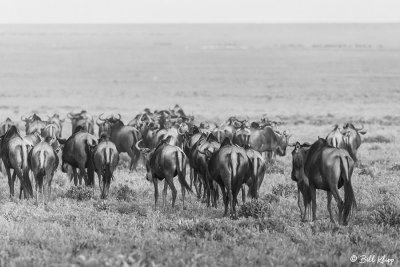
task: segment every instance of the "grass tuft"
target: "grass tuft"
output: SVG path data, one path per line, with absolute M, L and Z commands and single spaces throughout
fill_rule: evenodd
M 384 201 L 384 202 L 376 207 L 374 215 L 376 223 L 385 225 L 394 226 L 399 226 L 400 224 L 400 208 L 394 204 L 388 201 Z
M 272 194 L 283 197 L 287 198 L 292 197 L 296 197 L 297 195 L 297 188 L 295 184 L 293 183 L 282 183 L 275 186 L 273 186 L 272 189 Z
M 261 200 L 250 200 L 252 201 L 246 203 L 241 206 L 238 213 L 239 217 L 243 217 L 248 218 L 248 217 L 259 218 L 263 218 L 267 216 L 270 216 L 272 212 L 271 204 L 269 202 Z
M 365 143 L 391 143 L 392 141 L 391 139 L 385 136 L 381 135 L 377 135 L 373 136 L 369 136 L 364 138 L 363 141 Z
M 115 192 L 113 192 L 113 194 L 118 201 L 123 201 L 130 202 L 136 200 L 136 195 L 134 191 L 127 185 L 123 185 L 119 184 L 119 185 Z
M 79 201 L 83 201 L 90 200 L 92 197 L 93 199 L 93 189 L 89 187 L 81 186 L 71 186 L 67 191 L 64 196 L 67 198 L 75 199 L 75 200 Z

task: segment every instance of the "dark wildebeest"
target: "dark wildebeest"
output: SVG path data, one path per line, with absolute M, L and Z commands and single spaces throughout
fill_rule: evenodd
M 130 170 L 136 169 L 138 162 L 140 158 L 140 151 L 136 148 L 135 144 L 141 139 L 141 134 L 135 127 L 131 126 L 123 125 L 125 124 L 121 121 L 121 117 L 118 113 L 118 118 L 114 117 L 106 119 L 110 124 L 110 139 L 115 145 L 119 153 L 126 152 L 131 159 Z
M 205 151 L 208 161 L 208 168 L 211 180 L 217 182 L 220 186 L 223 195 L 223 199 L 225 206 L 224 216 L 228 216 L 228 207 L 230 204 L 230 213 L 231 217 L 236 218 L 236 212 L 237 196 L 243 184 L 247 182 L 252 176 L 252 164 L 244 148 L 232 144 L 231 139 L 226 138 L 221 145 L 220 149 L 213 153 L 207 150 Z M 253 181 L 252 186 L 249 191 L 251 196 L 255 198 L 257 196 L 258 182 L 257 177 L 253 177 Z
M 81 110 L 83 111 L 77 113 L 73 113 L 71 112 L 67 114 L 67 117 L 71 120 L 72 126 L 72 133 L 74 133 L 76 128 L 80 126 L 87 132 L 93 135 L 94 135 L 94 121 L 93 116 L 86 111 L 87 110 Z
M 63 126 L 63 124 L 65 121 L 65 119 L 60 119 L 60 118 L 59 114 L 54 113 L 52 117 L 49 117 L 48 115 L 48 121 L 47 119 L 48 124 L 52 125 L 54 124 L 59 128 L 56 131 L 56 136 L 57 138 L 61 138 Z
M 31 150 L 29 154 L 29 166 L 33 173 L 36 183 L 35 187 L 36 193 L 36 204 L 38 204 L 39 194 L 42 194 L 43 204 L 46 205 L 49 200 L 51 196 L 51 183 L 55 172 L 57 168 L 59 163 L 59 159 L 57 154 L 54 150 L 50 143 L 55 140 L 48 136 L 45 140 L 35 145 Z M 47 190 L 47 196 L 45 195 Z
M 86 132 L 82 127 L 77 127 L 76 132 L 67 139 L 58 139 L 59 143 L 63 145 L 62 154 L 62 172 L 67 173 L 66 164 L 71 165 L 73 172 L 74 183 L 76 187 L 78 184 L 77 167 L 79 170 L 79 184 L 83 183 L 82 182 L 82 177 L 83 177 L 87 186 L 94 186 L 94 170 L 93 163 L 91 159 L 93 149 L 97 144 L 97 140 L 95 136 Z
M 157 147 L 151 150 L 147 148 L 139 148 L 140 141 L 137 142 L 136 146 L 138 150 L 145 154 L 146 164 L 146 179 L 154 184 L 155 194 L 154 192 L 155 200 L 155 209 L 157 208 L 158 194 L 158 180 L 164 180 L 163 201 L 163 209 L 165 209 L 167 191 L 168 185 L 172 191 L 172 207 L 174 207 L 177 194 L 173 179 L 177 175 L 181 186 L 183 205 L 184 207 L 185 191 L 191 192 L 191 190 L 185 179 L 186 173 L 186 157 L 184 152 L 179 147 L 170 145 L 168 144 L 168 140 L 162 140 Z
M 361 144 L 361 135 L 365 135 L 367 131 L 365 130 L 363 124 L 361 128 L 356 128 L 352 123 L 348 123 L 343 126 L 342 134 L 344 135 L 344 140 L 346 148 L 350 155 L 353 159 L 355 161 L 357 161 L 357 151 Z
M 210 177 L 208 167 L 207 153 L 212 154 L 220 148 L 220 144 L 214 136 L 213 134 L 209 134 L 207 138 L 204 133 L 203 133 L 198 141 L 192 148 L 189 155 L 191 164 L 193 171 L 196 190 L 199 198 L 201 194 L 201 184 L 203 187 L 203 201 L 206 201 L 209 208 L 210 204 L 210 197 L 212 194 L 213 202 L 213 206 L 216 207 L 217 206 L 218 192 L 218 188 L 213 186 L 213 182 Z
M 346 150 L 332 147 L 328 145 L 325 139 L 319 138 L 315 143 L 310 146 L 306 144 L 301 144 L 297 142 L 292 153 L 293 160 L 292 173 L 292 179 L 299 184 L 298 188 L 303 195 L 305 208 L 302 218 L 305 221 L 310 205 L 310 201 L 312 204 L 312 219 L 316 221 L 316 189 L 327 191 L 327 207 L 330 217 L 331 222 L 336 223 L 332 215 L 331 206 L 332 194 L 337 203 L 339 212 L 339 223 L 348 224 L 349 217 L 353 206 L 356 207 L 356 202 L 351 182 L 351 178 L 354 166 L 354 161 Z M 339 193 L 339 189 L 344 185 L 345 198 L 344 203 Z M 300 202 L 299 200 L 300 211 L 302 212 Z
M 20 181 L 20 199 L 22 195 L 22 190 L 24 193 L 24 198 L 33 197 L 33 191 L 30 179 L 29 178 L 28 155 L 28 146 L 29 146 L 20 134 L 16 126 L 11 126 L 11 128 L 1 137 L 0 148 L 1 157 L 4 163 L 5 168 L 7 173 L 10 190 L 10 197 L 14 197 L 14 183 L 17 175 Z M 11 174 L 10 169 L 14 170 L 12 177 Z
M 98 132 L 98 136 L 101 137 L 103 134 L 110 135 L 111 127 L 111 123 L 107 120 L 112 118 L 113 117 L 106 118 L 102 118 L 102 117 L 104 113 L 100 114 L 96 121 L 96 125 L 97 124 L 99 128 Z
M 42 129 L 47 125 L 47 122 L 46 121 L 42 121 L 40 117 L 36 114 L 33 114 L 33 115 L 27 118 L 23 117 L 21 117 L 21 120 L 25 122 L 26 134 L 27 135 L 29 135 L 35 132 L 41 133 Z
M 99 181 L 99 185 L 101 193 L 101 198 L 105 199 L 108 196 L 111 180 L 113 176 L 113 173 L 116 168 L 119 161 L 119 155 L 116 147 L 114 143 L 110 141 L 107 134 L 103 133 L 100 139 L 98 145 L 94 149 L 92 157 L 93 161 L 94 169 L 98 176 Z
M 7 118 L 4 122 L 0 123 L 0 136 L 4 135 L 11 127 L 12 126 L 16 124 L 9 118 Z
M 267 126 L 262 129 L 258 128 L 250 128 L 250 132 L 251 132 L 249 140 L 249 146 L 257 151 L 262 152 L 267 152 L 267 156 L 268 160 L 272 160 L 272 156 L 276 154 L 280 156 L 286 156 L 286 150 L 290 136 L 286 130 L 282 134 L 274 130 L 269 126 Z
M 253 168 L 252 172 L 253 176 L 252 178 L 251 176 L 245 184 L 249 187 L 249 191 L 251 187 L 252 189 L 253 184 L 253 177 L 256 177 L 258 182 L 257 189 L 257 193 L 255 197 L 256 198 L 258 198 L 258 192 L 262 184 L 267 168 L 266 162 L 264 158 L 262 157 L 261 153 L 251 148 L 248 147 L 244 149 L 246 149 L 246 153 L 252 164 Z M 242 187 L 242 200 L 244 204 L 246 201 L 246 197 L 244 185 Z
M 328 144 L 329 145 L 338 148 L 346 148 L 344 137 L 340 128 L 339 125 L 336 124 L 333 129 L 325 138 Z

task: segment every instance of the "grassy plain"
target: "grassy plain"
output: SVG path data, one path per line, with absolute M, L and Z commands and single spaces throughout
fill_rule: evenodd
M 268 173 L 261 188 L 260 210 L 242 211 L 258 218 L 244 216 L 234 221 L 222 217 L 223 209 L 208 209 L 193 196 L 189 196 L 184 210 L 180 201 L 177 208 L 153 211 L 153 187 L 144 178 L 144 169 L 129 173 L 125 156 L 112 184 L 111 197 L 106 201 L 100 201 L 98 190 L 86 199 L 87 191 L 72 190 L 66 176 L 59 171 L 55 175 L 52 200 L 47 209 L 35 206 L 33 200 L 10 200 L 7 178 L 0 178 L 0 266 L 124 266 L 128 265 L 193 266 L 349 266 L 351 255 L 376 255 L 394 259 L 392 266 L 400 265 L 400 159 L 400 147 L 397 137 L 400 133 L 400 25 L 161 25 L 34 26 L 10 25 L 0 27 L 0 111 L 2 121 L 8 116 L 17 121 L 21 115 L 36 111 L 42 114 L 84 109 L 96 114 L 103 112 L 118 113 L 127 121 L 144 108 L 161 109 L 178 103 L 199 120 L 220 121 L 231 115 L 247 115 L 256 120 L 263 114 L 286 122 L 280 127 L 293 133 L 292 141 L 310 142 L 330 131 L 333 124 L 348 121 L 363 121 L 368 132 L 359 151 L 360 162 L 353 175 L 353 184 L 359 208 L 347 227 L 337 227 L 329 223 L 325 192 L 318 192 L 318 220 L 313 223 L 300 223 L 294 184 L 290 179 L 291 163 L 290 149 Z M 67 124 L 62 135 L 69 136 L 71 127 Z

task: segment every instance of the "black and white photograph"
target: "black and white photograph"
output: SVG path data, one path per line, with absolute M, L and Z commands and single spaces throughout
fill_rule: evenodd
M 0 267 L 39 266 L 183 266 L 313 266 L 400 266 L 400 2 L 394 0 L 27 0 L 0 0 Z

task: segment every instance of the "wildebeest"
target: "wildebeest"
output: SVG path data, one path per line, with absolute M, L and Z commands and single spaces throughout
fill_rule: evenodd
M 57 124 L 53 123 L 49 123 L 43 128 L 41 132 L 41 136 L 44 138 L 50 137 L 53 139 L 59 138 L 61 137 L 60 130 L 59 126 Z
M 57 168 L 59 163 L 59 159 L 57 154 L 54 150 L 50 143 L 52 141 L 51 137 L 47 137 L 45 140 L 35 145 L 31 150 L 28 157 L 29 161 L 28 161 L 30 169 L 32 170 L 36 183 L 35 187 L 36 193 L 36 202 L 38 205 L 39 193 L 42 194 L 43 204 L 46 205 L 49 200 L 51 196 L 51 183 L 55 172 Z M 45 195 L 47 190 L 47 196 Z
M 63 139 L 58 139 L 59 143 L 63 145 L 62 154 L 62 172 L 67 173 L 66 164 L 70 165 L 73 170 L 73 175 L 75 187 L 78 183 L 77 169 L 78 167 L 80 173 L 79 178 L 79 183 L 82 184 L 82 176 L 84 179 L 86 185 L 90 186 L 94 186 L 94 170 L 93 163 L 91 157 L 93 149 L 97 144 L 97 140 L 95 136 L 91 134 L 86 132 L 82 127 L 78 127 L 75 133 L 68 138 L 67 140 Z
M 0 123 L 0 136 L 4 135 L 11 127 L 12 126 L 16 124 L 9 118 L 7 118 L 4 122 Z
M 354 161 L 357 161 L 357 151 L 361 144 L 361 136 L 359 135 L 363 135 L 367 132 L 364 128 L 363 124 L 361 128 L 356 128 L 352 123 L 348 123 L 343 126 L 342 134 L 344 135 L 344 140 L 346 147 L 347 150 Z
M 220 148 L 220 144 L 217 140 L 212 133 L 207 136 L 203 133 L 199 139 L 189 152 L 190 165 L 193 169 L 194 183 L 199 198 L 201 194 L 201 186 L 203 186 L 203 200 L 206 200 L 208 208 L 210 205 L 210 197 L 213 196 L 213 206 L 216 207 L 218 203 L 216 203 L 218 196 L 218 188 L 213 186 L 213 182 L 210 177 L 208 166 L 207 153 L 212 153 L 216 151 Z
M 22 190 L 24 193 L 24 198 L 33 197 L 33 192 L 31 182 L 29 178 L 28 155 L 28 146 L 29 146 L 20 134 L 16 126 L 11 126 L 11 128 L 1 137 L 0 148 L 1 157 L 4 163 L 5 168 L 7 173 L 10 190 L 10 197 L 14 197 L 14 183 L 17 175 L 20 181 L 20 199 L 22 195 Z M 10 170 L 13 169 L 14 171 L 12 177 Z
M 346 150 L 332 147 L 328 145 L 325 139 L 320 138 L 310 146 L 306 144 L 301 145 L 298 141 L 292 153 L 292 180 L 300 183 L 298 188 L 301 190 L 304 198 L 305 210 L 302 218 L 304 221 L 311 202 L 312 204 L 312 219 L 316 220 L 316 189 L 320 189 L 327 192 L 327 208 L 332 222 L 336 223 L 332 215 L 331 206 L 332 194 L 337 203 L 339 212 L 339 222 L 347 226 L 352 207 L 356 207 L 356 202 L 351 182 L 351 178 L 354 166 L 354 161 Z M 345 198 L 344 203 L 339 193 L 339 189 L 344 185 Z
M 177 194 L 173 179 L 177 175 L 181 186 L 183 205 L 184 207 L 185 191 L 191 192 L 191 190 L 185 179 L 186 173 L 186 155 L 179 147 L 168 144 L 168 140 L 162 140 L 157 147 L 151 150 L 147 148 L 141 148 L 139 147 L 141 140 L 136 143 L 137 149 L 144 153 L 146 161 L 146 179 L 154 184 L 155 194 L 154 192 L 155 200 L 155 209 L 157 208 L 158 194 L 158 180 L 164 180 L 163 201 L 163 209 L 165 209 L 165 205 L 168 185 L 172 191 L 172 207 L 174 207 Z
M 339 126 L 340 125 L 335 125 L 333 130 L 326 136 L 326 140 L 328 144 L 334 147 L 341 148 L 345 148 L 346 146 L 345 147 L 344 137 Z
M 250 133 L 251 131 L 250 137 L 248 142 L 249 146 L 257 151 L 262 152 L 267 152 L 267 157 L 270 161 L 272 159 L 272 155 L 278 154 L 280 156 L 286 156 L 286 149 L 290 136 L 287 131 L 280 133 L 269 126 L 267 126 L 261 129 L 259 128 L 250 128 Z
M 47 125 L 47 122 L 42 120 L 37 114 L 33 114 L 27 118 L 22 116 L 21 119 L 21 120 L 25 122 L 26 133 L 27 135 L 31 134 L 35 132 L 41 133 L 42 129 Z
M 63 124 L 65 121 L 65 119 L 61 119 L 59 114 L 56 113 L 52 115 L 54 116 L 49 117 L 48 115 L 48 121 L 47 119 L 48 124 L 53 125 L 55 125 L 59 128 L 54 131 L 56 131 L 55 134 L 57 138 L 61 138 L 63 126 Z
M 41 137 L 40 133 L 36 132 L 29 134 L 23 137 L 27 144 L 30 146 L 29 150 L 29 152 L 32 147 L 41 142 Z
M 135 147 L 136 142 L 141 139 L 141 134 L 138 129 L 132 126 L 123 125 L 125 124 L 121 121 L 121 117 L 118 113 L 118 118 L 114 116 L 105 120 L 110 123 L 110 128 L 109 133 L 110 139 L 115 145 L 119 153 L 126 152 L 131 159 L 130 170 L 136 169 L 138 162 L 140 158 L 140 151 Z
M 94 149 L 92 157 L 94 169 L 98 176 L 100 189 L 101 193 L 101 198 L 107 198 L 113 173 L 116 168 L 119 161 L 119 155 L 116 147 L 114 143 L 110 141 L 107 134 L 103 133 L 100 139 L 98 145 Z
M 76 128 L 80 125 L 84 130 L 93 135 L 94 133 L 94 121 L 93 116 L 86 111 L 87 110 L 82 110 L 81 112 L 73 113 L 71 112 L 67 114 L 67 117 L 71 120 L 72 126 L 72 133 L 74 133 Z
M 266 162 L 264 158 L 262 157 L 261 153 L 249 147 L 245 147 L 246 153 L 252 164 L 253 169 L 252 172 L 252 176 L 251 178 L 247 180 L 246 184 L 249 188 L 249 191 L 251 187 L 252 189 L 253 183 L 253 177 L 257 177 L 257 183 L 258 181 L 256 195 L 253 197 L 258 198 L 258 192 L 262 184 L 267 168 Z M 246 201 L 246 197 L 244 185 L 242 187 L 242 200 L 244 204 Z
M 243 184 L 247 182 L 252 176 L 252 164 L 248 157 L 244 148 L 232 144 L 229 138 L 226 138 L 221 145 L 220 149 L 213 153 L 212 153 L 207 150 L 205 151 L 208 161 L 208 168 L 211 180 L 217 182 L 220 186 L 223 196 L 225 207 L 224 217 L 228 215 L 228 205 L 230 205 L 230 213 L 231 217 L 236 218 L 236 212 L 237 196 Z M 255 198 L 257 196 L 258 182 L 257 177 L 253 177 L 253 182 L 250 191 L 251 196 Z

